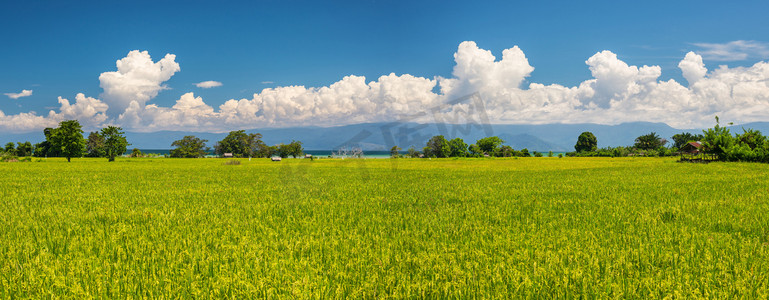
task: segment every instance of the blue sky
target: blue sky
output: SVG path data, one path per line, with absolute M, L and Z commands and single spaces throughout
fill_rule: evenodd
M 555 84 L 573 88 L 594 77 L 585 61 L 600 51 L 608 50 L 630 66 L 659 66 L 662 71 L 656 82 L 672 79 L 687 87 L 678 64 L 690 50 L 702 56 L 709 72 L 721 65 L 749 67 L 766 59 L 769 25 L 766 17 L 769 7 L 766 1 L 746 1 L 738 5 L 722 1 L 645 1 L 636 3 L 559 1 L 509 1 L 472 3 L 465 1 L 333 1 L 225 1 L 221 3 L 209 1 L 99 1 L 70 3 L 62 1 L 4 1 L 0 6 L 0 37 L 4 45 L 0 49 L 0 93 L 17 93 L 32 89 L 32 95 L 15 99 L 0 97 L 0 109 L 6 116 L 34 111 L 39 117 L 59 108 L 58 96 L 74 101 L 76 93 L 102 100 L 99 74 L 116 70 L 115 62 L 134 50 L 147 51 L 155 63 L 170 52 L 181 69 L 161 84 L 167 87 L 145 103 L 171 108 L 184 94 L 191 92 L 217 111 L 220 105 L 231 99 L 251 98 L 265 88 L 298 85 L 309 87 L 328 86 L 349 75 L 365 76 L 367 82 L 391 73 L 431 79 L 455 77 L 455 54 L 463 41 L 474 41 L 479 49 L 488 50 L 499 60 L 503 50 L 518 46 L 534 70 L 524 77 L 519 88 L 526 89 L 529 83 Z M 293 124 L 278 119 L 268 123 L 239 123 L 242 127 Z M 207 89 L 198 88 L 193 84 L 208 80 L 221 82 L 223 86 Z M 724 47 L 727 54 L 721 58 L 707 52 Z M 726 45 L 735 41 L 744 41 L 746 46 L 734 48 Z M 313 124 L 313 117 L 306 117 L 300 124 Z M 116 115 L 108 118 L 119 124 Z

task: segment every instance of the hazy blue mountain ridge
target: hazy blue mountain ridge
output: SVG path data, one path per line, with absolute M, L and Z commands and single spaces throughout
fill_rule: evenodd
M 586 124 L 502 125 L 474 126 L 442 124 L 394 123 L 369 123 L 330 127 L 318 127 L 314 126 L 302 127 L 253 129 L 245 130 L 250 133 L 257 132 L 261 133 L 265 142 L 270 145 L 290 142 L 294 140 L 301 141 L 307 150 L 333 150 L 344 146 L 359 147 L 365 150 L 389 150 L 393 144 L 405 149 L 412 145 L 421 150 L 429 138 L 442 133 L 448 140 L 459 136 L 468 144 L 472 144 L 478 139 L 491 135 L 498 136 L 515 149 L 527 148 L 531 151 L 572 151 L 580 132 L 589 131 L 596 135 L 599 147 L 633 145 L 635 137 L 655 131 L 660 136 L 669 140 L 672 135 L 683 132 L 701 133 L 702 129 L 675 129 L 663 123 L 633 122 L 614 125 Z M 126 132 L 127 139 L 132 145 L 128 148 L 153 149 L 170 149 L 172 142 L 186 135 L 192 135 L 208 140 L 208 145 L 212 146 L 227 135 L 227 133 L 216 133 L 177 131 L 144 132 Z M 14 134 L 0 133 L 0 146 L 4 146 L 7 142 L 30 141 L 34 143 L 42 141 L 44 137 L 42 131 L 23 134 Z M 733 133 L 741 133 L 743 128 L 750 128 L 758 130 L 765 134 L 769 133 L 769 122 L 758 122 L 739 125 L 729 126 Z

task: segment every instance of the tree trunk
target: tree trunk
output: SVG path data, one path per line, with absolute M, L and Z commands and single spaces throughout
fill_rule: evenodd
M 67 161 L 70 162 L 71 162 L 71 157 L 67 157 Z
M 108 161 L 111 162 L 115 161 L 115 157 L 114 156 L 110 156 Z

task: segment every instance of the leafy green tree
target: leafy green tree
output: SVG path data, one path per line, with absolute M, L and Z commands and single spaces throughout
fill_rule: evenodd
M 584 152 L 595 151 L 597 148 L 597 139 L 593 133 L 589 132 L 582 132 L 578 137 L 577 142 L 574 147 L 576 152 Z
M 494 156 L 505 157 L 511 157 L 515 156 L 515 151 L 511 146 L 507 145 L 502 145 L 494 154 Z
M 69 120 L 67 121 L 63 121 L 59 123 L 59 127 L 52 132 L 51 139 L 51 143 L 52 147 L 60 152 L 62 156 L 66 157 L 68 162 L 70 162 L 72 157 L 80 157 L 84 155 L 86 141 L 83 136 L 83 132 L 82 127 L 77 120 Z
M 15 156 L 16 154 L 15 144 L 12 142 L 8 142 L 5 146 L 4 151 L 6 154 Z
M 423 153 L 425 157 L 430 157 L 434 156 L 430 153 L 430 147 L 426 146 L 422 148 L 422 153 Z
M 451 151 L 449 156 L 454 157 L 466 157 L 468 154 L 468 145 L 460 138 L 455 138 L 451 140 L 450 139 L 449 144 Z
M 526 148 L 525 148 L 521 150 L 521 152 L 520 156 L 525 157 L 531 157 L 531 155 L 528 149 Z
M 659 148 L 663 146 L 667 143 L 667 140 L 660 138 L 655 132 L 651 132 L 651 133 L 637 137 L 635 141 L 634 147 L 644 150 L 651 150 Z
M 413 147 L 415 146 L 412 146 L 408 148 L 407 153 L 408 151 L 408 156 L 412 158 L 418 158 L 420 153 Z
M 432 137 L 427 143 L 425 150 L 425 155 L 433 157 L 443 158 L 448 157 L 451 153 L 451 148 L 449 144 L 448 140 L 445 139 L 443 135 L 438 135 Z
M 131 153 L 130 156 L 131 157 L 135 158 L 138 157 L 142 157 L 143 155 L 143 153 L 137 148 L 133 148 Z
M 127 151 L 128 142 L 121 127 L 109 126 L 108 127 L 101 129 L 100 135 L 104 138 L 104 152 L 110 162 L 114 161 L 117 155 L 121 155 Z
M 98 132 L 90 132 L 86 142 L 86 155 L 84 156 L 91 157 L 106 157 L 105 148 L 105 141 L 104 137 Z
M 683 146 L 690 142 L 697 141 L 701 141 L 704 137 L 700 134 L 693 134 L 686 132 L 681 132 L 683 133 L 676 134 L 671 137 L 674 143 L 673 142 L 673 147 L 677 149 L 679 149 Z
M 402 149 L 396 145 L 397 146 L 393 146 L 390 150 L 390 155 L 392 158 L 396 158 L 400 157 L 399 151 Z
M 270 157 L 274 155 L 280 156 L 278 144 L 273 146 L 269 146 L 267 147 L 268 151 L 266 152 L 268 152 L 267 156 L 263 156 L 266 157 Z
M 535 151 L 533 153 L 534 157 L 543 157 L 543 154 L 541 152 Z
M 31 156 L 32 154 L 33 149 L 32 144 L 28 141 L 27 141 L 23 143 L 19 142 L 17 144 L 16 151 L 17 156 Z
M 501 144 L 505 141 L 496 136 L 491 137 L 487 137 L 477 140 L 476 144 L 481 151 L 486 153 L 492 155 L 497 152 Z
M 60 150 L 54 147 L 53 146 L 52 141 L 54 133 L 57 130 L 54 128 L 45 128 L 43 131 L 45 137 L 45 141 L 35 144 L 33 154 L 37 157 L 56 157 L 61 156 Z
M 231 153 L 236 157 L 251 157 L 255 156 L 259 157 L 263 156 L 266 157 L 265 153 L 266 145 L 261 139 L 262 135 L 259 133 L 246 134 L 244 130 L 240 130 L 236 131 L 231 131 L 225 138 L 214 145 L 215 153 L 222 156 L 225 153 Z
M 717 124 L 712 129 L 703 130 L 703 134 L 704 136 L 702 145 L 704 153 L 712 154 L 717 156 L 719 160 L 726 160 L 727 156 L 726 151 L 735 144 L 735 138 L 731 134 L 729 129 L 720 126 L 718 117 L 716 117 Z
M 751 129 L 745 130 L 743 127 L 743 133 L 736 136 L 736 138 L 740 144 L 746 145 L 752 150 L 757 148 L 764 144 L 767 139 L 762 135 L 760 131 Z
M 304 150 L 301 142 L 299 141 L 292 140 L 292 141 L 289 145 L 289 155 L 290 155 L 295 158 L 299 156 L 303 156 L 304 152 L 302 151 Z
M 286 157 L 291 156 L 294 158 L 303 155 L 303 150 L 302 143 L 299 141 L 292 140 L 292 142 L 288 144 L 281 144 L 277 145 L 277 151 L 276 151 L 279 156 L 283 158 L 288 158 Z
M 181 140 L 174 141 L 171 145 L 173 147 L 177 147 L 171 151 L 171 157 L 186 158 L 196 158 L 205 156 L 210 149 L 209 147 L 206 147 L 206 143 L 208 140 L 198 138 L 192 135 L 183 137 Z
M 468 147 L 468 151 L 471 156 L 475 157 L 479 157 L 483 156 L 483 152 L 480 147 L 479 148 L 476 144 L 472 144 Z

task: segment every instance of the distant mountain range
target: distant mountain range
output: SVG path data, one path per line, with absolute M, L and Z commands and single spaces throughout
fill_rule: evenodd
M 531 151 L 572 151 L 580 132 L 589 131 L 596 135 L 599 147 L 633 145 L 635 137 L 655 131 L 659 136 L 671 140 L 672 135 L 683 132 L 701 133 L 702 129 L 675 129 L 663 123 L 633 122 L 616 125 L 581 124 L 509 125 L 500 124 L 481 126 L 453 125 L 449 124 L 385 123 L 371 123 L 329 127 L 314 127 L 269 128 L 245 130 L 250 133 L 257 132 L 262 134 L 265 142 L 270 145 L 289 142 L 293 140 L 301 141 L 307 150 L 334 150 L 343 147 L 359 147 L 365 150 L 389 150 L 394 144 L 406 150 L 411 145 L 420 150 L 431 136 L 442 134 L 448 139 L 460 137 L 468 144 L 472 144 L 478 139 L 488 136 L 498 136 L 515 149 L 527 148 Z M 170 149 L 172 142 L 186 135 L 192 135 L 209 140 L 208 145 L 212 146 L 227 135 L 226 133 L 215 133 L 172 131 L 149 132 L 151 133 L 131 132 L 126 133 L 131 148 L 150 149 Z M 41 142 L 44 138 L 42 131 L 37 133 L 17 134 L 0 133 L 0 146 L 4 146 L 7 142 L 30 141 L 34 143 Z M 769 122 L 756 122 L 729 127 L 733 133 L 742 132 L 742 127 L 759 130 L 765 134 L 769 133 Z

